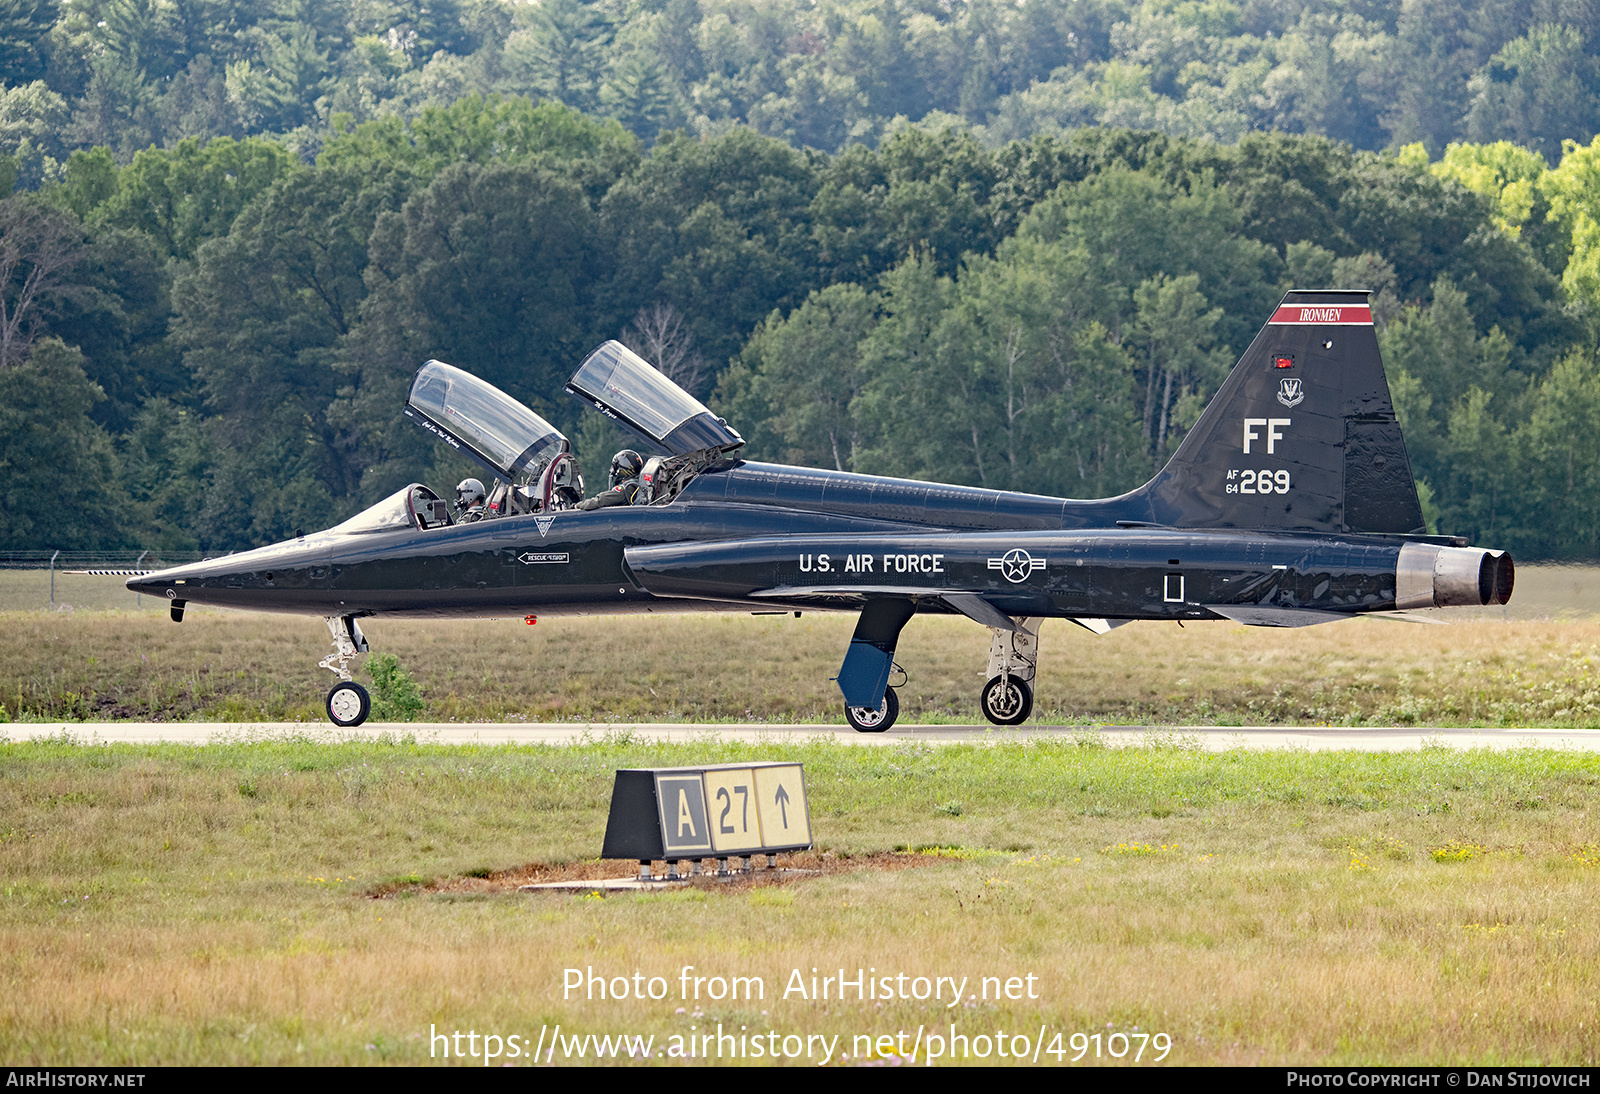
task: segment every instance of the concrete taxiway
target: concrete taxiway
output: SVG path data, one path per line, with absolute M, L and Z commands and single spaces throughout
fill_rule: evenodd
M 1506 749 L 1532 747 L 1600 752 L 1600 729 L 1479 728 L 1475 729 L 1415 727 L 1377 728 L 1158 726 L 1066 726 L 1038 725 L 1004 728 L 982 725 L 901 725 L 884 734 L 864 734 L 834 725 L 579 723 L 368 723 L 356 729 L 342 729 L 323 723 L 88 722 L 0 724 L 0 742 L 61 738 L 85 745 L 174 743 L 197 744 L 289 739 L 330 742 L 405 737 L 426 744 L 465 746 L 579 744 L 622 735 L 637 741 L 687 743 L 716 740 L 763 744 L 784 744 L 817 741 L 861 746 L 1082 740 L 1116 747 L 1177 746 L 1208 751 L 1248 749 L 1399 751 L 1430 747 Z

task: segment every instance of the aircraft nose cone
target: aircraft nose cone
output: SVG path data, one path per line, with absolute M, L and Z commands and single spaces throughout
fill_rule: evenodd
M 128 590 L 145 595 L 181 599 L 181 591 L 178 583 L 193 575 L 188 572 L 196 568 L 192 565 L 184 567 L 175 567 L 140 575 L 129 577 L 125 583 Z
M 159 595 L 165 589 L 165 584 L 151 581 L 149 574 L 126 578 L 125 584 L 128 589 L 137 593 L 152 595 Z

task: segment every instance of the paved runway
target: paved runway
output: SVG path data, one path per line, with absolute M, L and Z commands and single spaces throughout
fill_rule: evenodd
M 643 741 L 687 743 L 712 739 L 753 743 L 787 743 L 817 741 L 866 746 L 893 746 L 902 744 L 989 743 L 1086 738 L 1121 747 L 1173 744 L 1210 751 L 1269 749 L 1396 751 L 1426 747 L 1479 748 L 1542 747 L 1600 752 L 1600 729 L 1502 729 L 1265 727 L 1026 726 L 1002 729 L 986 725 L 904 725 L 882 734 L 860 734 L 841 726 L 819 725 L 575 723 L 370 723 L 347 731 L 322 723 L 101 723 L 0 724 L 0 740 L 14 741 L 64 736 L 84 744 L 137 743 L 207 743 L 297 737 L 324 741 L 369 740 L 385 735 L 414 737 L 418 742 L 448 745 L 571 744 L 624 734 Z

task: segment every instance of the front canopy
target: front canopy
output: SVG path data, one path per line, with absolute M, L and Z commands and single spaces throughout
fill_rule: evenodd
M 425 486 L 419 483 L 412 483 L 372 506 L 328 530 L 325 534 L 348 535 L 360 535 L 435 527 L 449 523 L 448 506 Z
M 536 473 L 551 457 L 570 448 L 564 436 L 537 414 L 493 386 L 464 371 L 436 360 L 429 360 L 416 372 L 404 412 L 454 447 L 483 465 L 493 476 L 511 482 L 524 473 Z

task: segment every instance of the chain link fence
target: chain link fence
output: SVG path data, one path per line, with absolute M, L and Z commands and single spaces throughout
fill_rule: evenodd
M 124 587 L 122 575 L 142 571 L 151 571 L 217 556 L 201 552 L 141 548 L 110 551 L 25 550 L 0 551 L 0 610 L 160 608 L 165 601 L 148 600 Z
M 76 551 L 24 550 L 0 551 L 0 569 L 44 570 L 119 569 L 153 570 L 189 562 L 199 561 L 206 557 L 203 552 L 148 549 L 131 549 L 115 551 Z

